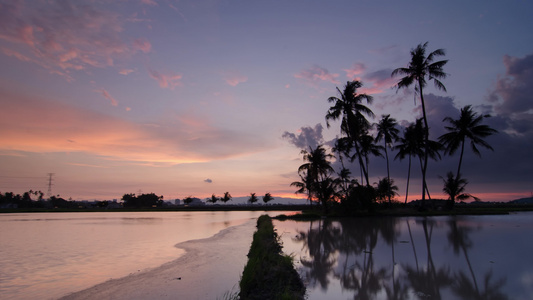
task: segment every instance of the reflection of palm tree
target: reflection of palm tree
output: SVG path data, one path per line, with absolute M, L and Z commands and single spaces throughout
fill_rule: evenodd
M 450 274 L 450 269 L 444 267 L 437 269 L 433 261 L 431 249 L 431 240 L 435 221 L 425 217 L 421 222 L 423 229 L 426 243 L 427 257 L 427 265 L 425 269 L 414 269 L 410 266 L 406 266 L 407 278 L 411 284 L 412 287 L 416 292 L 424 297 L 431 297 L 431 299 L 441 299 L 440 291 L 443 288 L 450 285 L 452 281 Z
M 458 226 L 456 217 L 448 221 L 448 225 L 450 230 L 447 236 L 448 240 L 453 247 L 454 252 L 457 256 L 461 250 L 462 251 L 468 266 L 471 278 L 471 281 L 463 271 L 459 271 L 455 276 L 455 280 L 452 289 L 457 295 L 463 299 L 485 299 L 500 300 L 507 299 L 507 296 L 501 293 L 500 289 L 505 284 L 505 280 L 501 279 L 492 284 L 490 282 L 493 274 L 490 271 L 486 274 L 483 282 L 484 284 L 484 290 L 480 292 L 473 267 L 468 256 L 468 249 L 472 247 L 473 244 L 468 235 L 472 229 L 465 226 Z
M 425 145 L 424 162 L 422 170 L 423 185 L 422 196 L 422 200 L 424 202 L 427 183 L 426 182 L 426 173 L 428 161 L 429 133 L 429 128 L 427 120 L 423 90 L 426 85 L 426 77 L 434 82 L 435 86 L 439 89 L 446 91 L 445 86 L 438 80 L 446 77 L 447 74 L 442 69 L 447 62 L 447 60 L 445 60 L 434 62 L 435 57 L 445 55 L 445 51 L 442 49 L 435 50 L 425 57 L 427 42 L 419 45 L 411 51 L 411 60 L 407 68 L 398 68 L 393 71 L 391 76 L 394 76 L 398 74 L 406 76 L 401 78 L 397 85 L 398 89 L 402 88 L 406 88 L 414 84 L 415 86 L 415 91 L 419 93 L 422 107 L 424 126 L 424 137 Z
M 484 291 L 479 291 L 477 286 L 474 286 L 470 281 L 464 272 L 460 271 L 455 277 L 456 277 L 454 284 L 452 285 L 452 289 L 456 295 L 462 299 L 466 299 L 471 300 L 471 299 L 480 300 L 505 300 L 509 299 L 507 295 L 503 294 L 500 290 L 505 284 L 506 280 L 502 278 L 491 284 L 490 282 L 492 278 L 492 272 L 488 271 L 485 275 L 483 283 L 484 283 Z
M 448 154 L 453 155 L 460 146 L 461 148 L 459 163 L 457 173 L 457 177 L 459 177 L 464 152 L 465 140 L 469 138 L 472 151 L 479 156 L 481 155 L 476 145 L 482 146 L 493 151 L 493 148 L 486 142 L 482 139 L 497 132 L 498 131 L 486 125 L 481 125 L 482 119 L 490 116 L 488 115 L 479 115 L 472 111 L 471 105 L 468 105 L 461 109 L 461 110 L 459 119 L 455 120 L 449 117 L 444 118 L 444 120 L 451 124 L 445 127 L 449 132 L 439 137 L 439 141 L 446 146 L 445 152 Z
M 336 242 L 338 239 L 339 229 L 334 227 L 331 221 L 326 219 L 318 222 L 317 228 L 311 228 L 314 222 L 310 222 L 310 228 L 308 232 L 299 232 L 299 233 L 295 240 L 304 242 L 304 246 L 309 250 L 310 259 L 301 258 L 301 262 L 304 267 L 308 269 L 306 276 L 309 280 L 312 287 L 318 283 L 323 290 L 327 290 L 329 284 L 328 275 L 331 272 L 335 262 L 334 254 L 336 250 Z
M 373 99 L 371 96 L 364 94 L 357 94 L 357 88 L 362 87 L 362 83 L 358 81 L 346 82 L 343 92 L 338 87 L 337 90 L 341 98 L 333 96 L 328 98 L 328 103 L 335 103 L 329 109 L 326 115 L 326 122 L 328 127 L 330 126 L 328 121 L 341 119 L 341 132 L 344 133 L 353 144 L 355 148 L 357 157 L 359 161 L 360 167 L 366 179 L 367 185 L 369 185 L 368 172 L 363 163 L 363 158 L 358 140 L 361 135 L 369 126 L 369 122 L 366 120 L 365 115 L 373 117 L 374 115 L 371 109 L 362 104 L 365 99 L 367 103 L 371 103 Z
M 387 177 L 390 183 L 390 178 L 389 161 L 387 148 L 392 148 L 392 144 L 400 137 L 398 135 L 399 131 L 396 127 L 397 123 L 394 118 L 390 118 L 390 114 L 386 115 L 383 115 L 382 118 L 377 125 L 377 134 L 375 140 L 377 143 L 383 139 L 384 143 L 384 147 L 387 166 Z M 391 204 L 391 198 L 389 195 L 389 204 Z M 390 195 L 391 190 L 388 194 Z

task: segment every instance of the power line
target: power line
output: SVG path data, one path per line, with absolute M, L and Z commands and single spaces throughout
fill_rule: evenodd
M 52 195 L 52 178 L 54 174 L 55 173 L 48 173 L 48 187 L 47 196 L 49 199 Z

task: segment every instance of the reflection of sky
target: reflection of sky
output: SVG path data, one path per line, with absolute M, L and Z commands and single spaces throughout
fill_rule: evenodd
M 503 216 L 477 216 L 457 217 L 457 226 L 470 228 L 467 235 L 472 247 L 466 249 L 480 292 L 485 289 L 485 277 L 491 274 L 490 283 L 494 284 L 501 280 L 506 280 L 500 291 L 511 299 L 531 299 L 533 292 L 531 285 L 533 270 L 533 262 L 529 259 L 533 248 L 533 242 L 529 237 L 533 224 L 531 212 Z M 416 270 L 416 262 L 406 222 L 410 224 L 420 271 L 428 268 L 428 256 L 424 234 L 421 222 L 422 218 L 400 218 L 396 228 L 400 233 L 396 238 L 394 249 L 396 278 L 400 278 L 401 284 L 408 284 L 405 279 L 407 267 Z M 461 270 L 470 281 L 471 275 L 462 249 L 456 254 L 447 237 L 450 231 L 447 216 L 428 219 L 436 221 L 433 226 L 431 241 L 431 255 L 436 269 L 449 270 L 452 276 Z M 343 274 L 344 266 L 364 265 L 365 253 L 358 254 L 334 253 L 337 261 L 328 277 L 330 283 L 327 291 L 320 290 L 320 284 L 308 291 L 310 295 L 309 299 L 333 299 L 350 297 L 354 292 L 342 287 L 333 274 Z M 308 253 L 299 254 L 303 244 L 294 242 L 288 237 L 295 236 L 294 231 L 309 231 L 309 223 L 276 222 L 275 226 L 279 232 L 286 232 L 283 238 L 285 252 L 295 254 L 295 261 L 299 262 L 300 254 L 311 260 Z M 392 268 L 392 248 L 380 237 L 376 246 L 372 251 L 375 272 L 383 268 L 390 275 Z M 457 297 L 448 287 L 441 290 L 442 299 L 453 299 Z M 382 299 L 385 291 L 381 290 L 377 299 Z M 387 280 L 384 286 L 392 286 L 391 282 Z M 409 299 L 415 299 L 411 290 Z M 361 275 L 361 270 L 356 268 L 357 274 Z M 317 229 L 317 221 L 312 228 Z M 301 264 L 297 264 L 300 268 L 304 268 Z M 431 228 L 428 223 L 428 233 Z M 360 230 L 365 230 L 362 225 Z
M 533 26 L 531 1 L 438 2 L 356 1 L 226 1 L 128 0 L 109 3 L 105 1 L 0 1 L 0 172 L 3 176 L 0 190 L 21 193 L 30 189 L 47 191 L 46 173 L 55 173 L 53 193 L 76 199 L 109 199 L 140 190 L 164 195 L 165 199 L 182 198 L 191 195 L 202 198 L 230 191 L 234 196 L 270 192 L 275 196 L 292 195 L 295 190 L 288 185 L 299 178 L 295 172 L 301 161 L 298 149 L 281 136 L 287 131 L 304 140 L 303 147 L 321 141 L 327 142 L 339 135 L 339 123 L 326 130 L 324 117 L 329 106 L 326 100 L 348 80 L 359 79 L 365 84 L 361 91 L 373 95 L 375 100 L 371 107 L 377 116 L 390 114 L 404 125 L 419 116 L 420 111 L 413 103 L 413 88 L 395 93 L 391 70 L 408 64 L 410 48 L 429 40 L 429 50 L 444 48 L 449 61 L 444 70 L 451 75 L 444 80 L 448 93 L 436 91 L 430 83 L 427 89 L 428 113 L 433 136 L 441 135 L 443 116 L 457 116 L 459 108 L 471 103 L 477 112 L 493 114 L 490 124 L 502 133 L 488 139 L 497 151 L 482 151 L 483 161 L 467 151 L 463 167 L 464 175 L 471 180 L 469 192 L 487 200 L 506 200 L 528 195 L 531 181 L 532 113 L 531 95 L 533 42 L 530 30 Z M 458 160 L 457 156 L 430 165 L 428 177 L 434 195 L 440 194 L 440 179 Z M 395 161 L 390 169 L 403 194 L 407 163 Z M 381 159 L 371 160 L 372 183 L 385 176 L 385 162 Z M 412 191 L 419 194 L 419 180 L 411 180 Z M 325 129 L 319 134 L 310 132 L 318 123 Z M 419 178 L 418 167 L 413 167 L 413 178 Z

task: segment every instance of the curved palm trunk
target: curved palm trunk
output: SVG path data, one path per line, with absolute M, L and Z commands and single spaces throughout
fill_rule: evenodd
M 407 184 L 406 191 L 405 204 L 407 203 L 408 197 L 409 183 L 410 179 L 411 163 L 411 155 L 409 155 L 409 160 L 408 173 Z
M 423 184 L 422 193 L 422 207 L 425 207 L 425 193 L 427 189 L 426 176 L 427 167 L 428 161 L 428 151 L 429 143 L 428 145 L 429 135 L 429 129 L 427 119 L 424 99 L 423 94 L 423 90 L 422 86 L 421 81 L 419 81 L 419 85 L 420 95 L 423 113 L 423 118 L 425 127 L 424 134 L 425 149 L 424 150 L 424 163 L 422 169 Z

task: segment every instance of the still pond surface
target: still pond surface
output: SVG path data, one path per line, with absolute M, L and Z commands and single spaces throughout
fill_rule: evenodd
M 284 252 L 293 256 L 297 268 L 307 287 L 309 299 L 503 299 L 533 299 L 533 213 L 527 212 L 508 215 L 444 217 L 352 218 L 332 220 L 326 219 L 311 222 L 275 221 L 274 225 L 283 242 Z
M 112 278 L 119 278 L 170 262 L 184 254 L 183 250 L 174 246 L 184 241 L 208 238 L 222 230 L 234 226 L 241 226 L 251 219 L 256 219 L 266 212 L 235 212 L 125 212 L 0 214 L 0 299 L 54 299 L 92 286 Z M 252 238 L 251 234 L 237 239 L 233 243 L 241 243 L 243 247 L 249 248 Z M 236 264 L 235 274 L 242 273 L 242 267 L 248 258 L 243 254 L 242 264 Z M 269 215 L 275 215 L 281 212 L 276 212 Z M 214 245 L 205 244 L 210 248 Z

